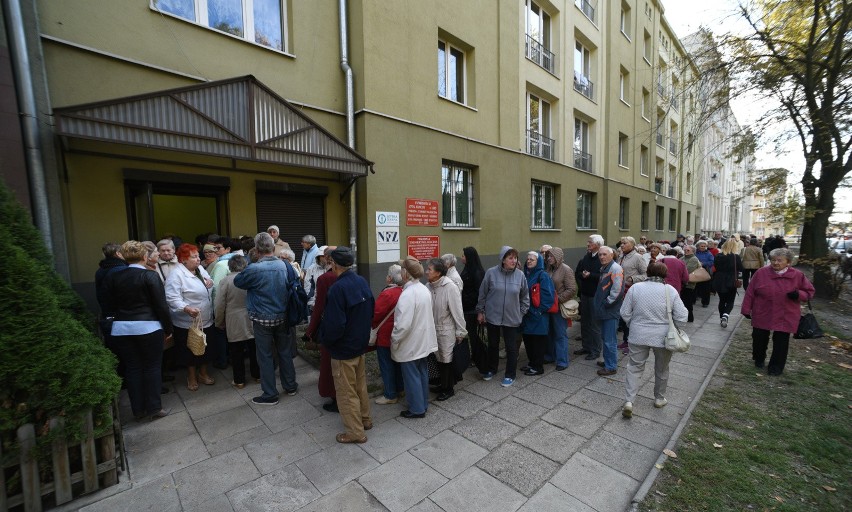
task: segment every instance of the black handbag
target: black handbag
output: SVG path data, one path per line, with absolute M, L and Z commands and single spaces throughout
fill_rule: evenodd
M 796 333 L 794 334 L 794 338 L 799 339 L 810 339 L 823 337 L 824 333 L 819 326 L 815 316 L 813 315 L 810 301 L 808 301 L 808 312 L 801 316 L 799 324 Z
M 461 380 L 464 373 L 469 367 L 471 359 L 471 352 L 468 339 L 463 339 L 460 343 L 456 343 L 453 352 L 453 363 L 454 373 L 457 381 Z

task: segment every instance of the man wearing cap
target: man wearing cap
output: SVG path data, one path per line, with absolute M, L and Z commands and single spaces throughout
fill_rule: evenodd
M 281 250 L 286 249 L 290 249 L 289 244 L 279 238 L 280 234 L 280 231 L 277 225 L 272 225 L 267 228 L 267 233 L 273 238 L 275 247 L 276 249 L 276 253 L 280 253 Z
M 372 424 L 365 373 L 365 359 L 364 352 L 368 345 L 375 301 L 367 281 L 351 270 L 354 260 L 354 254 L 349 247 L 338 247 L 330 253 L 332 271 L 337 278 L 328 291 L 320 332 L 321 343 L 329 352 L 339 411 L 346 431 L 337 435 L 336 440 L 340 443 L 363 443 L 367 441 L 364 431 L 372 428 Z
M 328 270 L 317 279 L 316 286 L 315 301 L 309 324 L 303 339 L 321 342 L 319 335 L 319 330 L 325 307 L 328 290 L 338 277 L 330 268 L 331 259 L 330 253 L 338 247 L 329 245 L 325 250 L 325 254 Z M 329 412 L 338 412 L 335 387 L 332 375 L 330 354 L 321 344 L 320 349 L 320 362 L 318 384 L 318 390 L 321 397 L 330 398 L 330 402 L 323 404 L 323 409 Z

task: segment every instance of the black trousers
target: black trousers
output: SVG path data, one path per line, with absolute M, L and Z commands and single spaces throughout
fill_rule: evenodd
M 775 331 L 772 334 L 773 349 L 767 368 L 769 374 L 781 374 L 784 369 L 788 353 L 790 333 Z M 769 340 L 770 330 L 760 329 L 755 327 L 752 334 L 753 344 L 753 358 L 755 362 L 761 363 L 765 361 Z
M 544 355 L 548 339 L 548 335 L 523 334 L 522 336 L 529 361 L 529 368 L 543 373 Z
M 718 308 L 720 317 L 725 314 L 730 314 L 734 306 L 736 298 L 737 292 L 737 288 L 731 288 L 733 289 L 723 292 L 717 292 L 719 299 L 719 304 Z
M 245 384 L 246 377 L 245 370 L 245 356 L 248 352 L 249 360 L 250 375 L 255 379 L 260 379 L 260 372 L 256 354 L 256 346 L 254 338 L 246 340 L 236 341 L 229 342 L 230 355 L 230 359 L 233 372 L 233 381 L 237 384 Z
M 484 341 L 479 337 L 479 326 L 476 313 L 466 313 L 464 316 L 470 344 L 471 352 L 471 359 L 480 373 L 485 373 L 488 371 L 487 348 Z
M 711 284 L 712 280 L 699 283 L 697 283 L 696 288 L 696 296 L 700 299 L 703 306 L 709 305 L 710 300 Z
M 450 362 L 448 363 L 438 362 L 438 366 L 440 375 L 439 380 L 439 385 L 442 392 L 452 392 L 456 381 L 454 369 L 454 363 Z
M 162 409 L 161 400 L 162 375 L 161 366 L 164 341 L 164 330 L 158 330 L 148 334 L 112 337 L 116 353 L 125 366 L 125 377 L 132 410 L 134 416 L 142 416 L 146 414 L 152 414 Z
M 500 326 L 487 323 L 488 341 L 488 371 L 496 374 L 499 364 L 499 350 L 501 334 L 506 348 L 506 361 L 505 376 L 515 380 L 516 376 L 518 353 L 518 341 L 519 327 Z
M 742 272 L 743 290 L 747 290 L 750 278 L 759 269 L 748 269 L 744 268 L 743 267 Z
M 683 287 L 680 293 L 680 297 L 686 308 L 688 312 L 688 322 L 693 322 L 694 320 L 693 308 L 695 303 L 696 293 L 695 288 L 691 288 Z

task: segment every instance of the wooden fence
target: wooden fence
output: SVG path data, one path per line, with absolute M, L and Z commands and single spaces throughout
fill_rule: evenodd
M 18 461 L 7 464 L 0 468 L 0 512 L 22 508 L 27 512 L 40 512 L 45 505 L 52 506 L 62 505 L 80 496 L 118 483 L 118 472 L 125 469 L 122 445 L 116 452 L 116 438 L 122 443 L 121 425 L 117 418 L 117 404 L 113 404 L 113 427 L 99 437 L 95 437 L 92 412 L 88 410 L 84 415 L 84 439 L 78 444 L 71 445 L 63 439 L 56 439 L 52 445 L 52 472 L 43 471 L 32 455 L 36 442 L 35 426 L 31 424 L 22 425 L 17 431 L 20 455 Z M 20 484 L 15 486 L 20 488 L 20 493 L 7 495 L 7 470 L 19 468 Z M 64 426 L 64 418 L 51 418 L 49 424 L 51 430 L 60 429 Z M 53 475 L 48 481 L 42 481 L 42 474 Z M 0 460 L 2 460 L 2 446 L 0 446 Z M 79 449 L 79 458 L 75 453 Z

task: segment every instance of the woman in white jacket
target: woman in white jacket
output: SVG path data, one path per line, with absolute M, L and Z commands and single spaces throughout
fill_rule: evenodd
M 426 359 L 429 354 L 438 350 L 437 337 L 432 312 L 432 295 L 428 288 L 419 281 L 423 274 L 423 267 L 414 256 L 408 256 L 400 262 L 402 269 L 402 276 L 405 283 L 401 294 L 394 311 L 394 325 L 391 337 L 391 355 L 394 361 L 400 363 L 407 400 L 410 409 L 402 411 L 399 415 L 405 418 L 424 418 L 427 409 L 429 396 L 428 371 Z
M 447 267 L 441 258 L 433 258 L 428 261 L 426 273 L 432 295 L 432 309 L 437 337 L 438 347 L 437 359 L 439 364 L 440 374 L 440 388 L 437 400 L 444 401 L 453 396 L 456 379 L 453 362 L 453 358 L 455 345 L 462 342 L 467 334 L 461 300 L 461 295 L 459 290 L 447 274 Z

